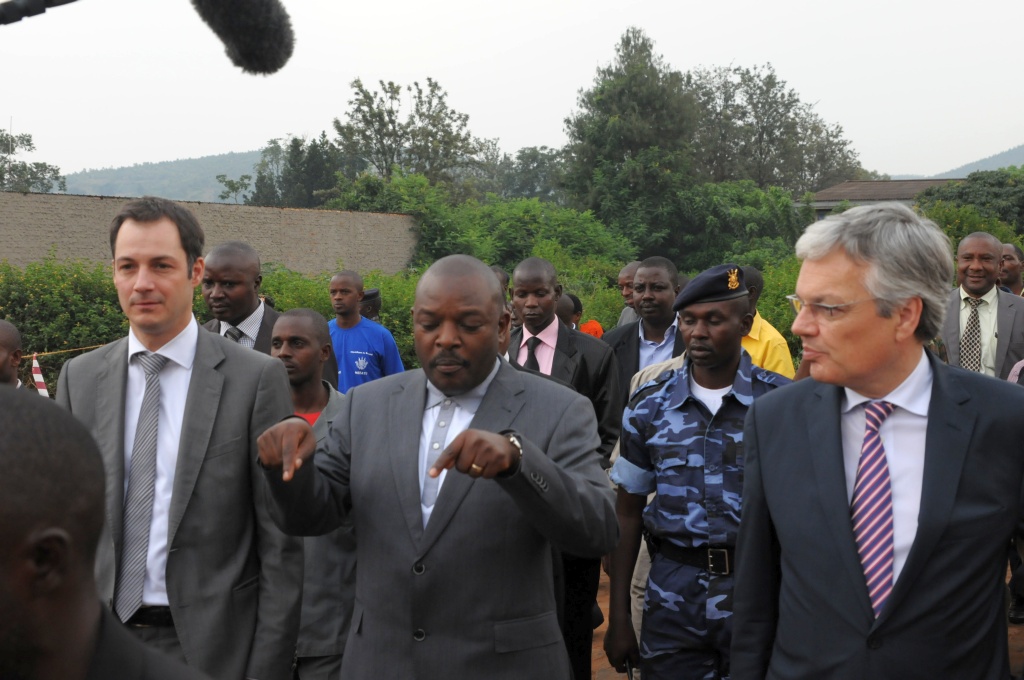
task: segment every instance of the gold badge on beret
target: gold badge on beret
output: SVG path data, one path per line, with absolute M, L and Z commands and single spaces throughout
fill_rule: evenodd
M 729 290 L 734 290 L 739 288 L 738 273 L 739 273 L 738 269 L 732 269 L 727 272 L 728 280 L 727 286 Z

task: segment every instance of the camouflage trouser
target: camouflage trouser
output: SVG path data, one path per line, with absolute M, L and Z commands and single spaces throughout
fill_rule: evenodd
M 726 680 L 729 676 L 733 576 L 711 576 L 703 569 L 681 564 L 657 554 L 652 562 L 645 600 L 645 608 L 640 641 L 642 678 L 653 680 L 663 678 L 675 680 Z

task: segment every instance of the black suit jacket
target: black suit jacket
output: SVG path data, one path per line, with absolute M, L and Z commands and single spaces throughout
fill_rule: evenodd
M 264 313 L 256 339 L 253 349 L 270 356 L 272 332 L 273 327 L 280 315 L 276 310 L 264 303 Z M 323 367 L 322 378 L 330 383 L 333 388 L 337 389 L 338 381 L 338 368 L 332 344 L 330 354 Z M 212 332 L 220 334 L 219 320 L 212 319 L 202 326 Z
M 109 680 L 116 678 L 123 680 L 209 680 L 207 676 L 162 653 L 142 642 L 128 631 L 106 607 L 102 607 L 95 651 L 85 680 Z
M 559 327 L 550 378 L 569 385 L 577 392 L 591 400 L 598 423 L 598 431 L 601 441 L 599 451 L 606 469 L 613 448 L 618 439 L 621 426 L 621 416 L 624 405 L 622 396 L 624 391 L 619 383 L 619 373 L 615 357 L 610 349 L 598 339 L 567 327 L 556 318 Z M 521 365 L 518 354 L 522 343 L 523 328 L 513 330 L 508 350 L 509 361 L 514 364 Z
M 640 369 L 639 325 L 641 320 L 612 329 L 603 335 L 602 340 L 612 348 L 617 361 L 619 373 L 619 384 L 621 388 L 621 401 L 622 405 L 619 412 L 620 418 L 625 404 L 628 402 L 631 379 Z M 679 357 L 684 352 L 684 342 L 681 334 L 677 326 L 675 341 L 673 347 L 672 357 Z
M 738 541 L 731 670 L 733 680 L 780 678 L 789 680 L 945 678 L 988 680 L 1009 677 L 1004 589 L 1007 544 L 1020 527 L 1024 458 L 1019 447 L 1024 438 L 1024 391 L 1018 386 L 942 364 L 929 354 L 934 379 L 928 415 L 922 494 L 916 536 L 906 562 L 879 618 L 874 618 L 852 531 L 841 443 L 840 410 L 843 388 L 806 379 L 756 400 L 748 412 L 744 437 L 746 461 L 742 519 Z

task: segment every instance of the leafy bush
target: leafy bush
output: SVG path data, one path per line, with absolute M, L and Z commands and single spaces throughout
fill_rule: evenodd
M 127 334 L 128 323 L 120 309 L 109 266 L 81 261 L 58 262 L 52 254 L 44 260 L 29 264 L 23 270 L 4 261 L 0 262 L 0 317 L 13 323 L 22 334 L 22 346 L 27 358 L 22 364 L 19 376 L 23 382 L 31 383 L 31 355 L 88 347 L 109 342 Z M 67 360 L 76 356 L 79 352 L 68 352 L 40 357 L 39 362 L 52 395 L 61 368 Z

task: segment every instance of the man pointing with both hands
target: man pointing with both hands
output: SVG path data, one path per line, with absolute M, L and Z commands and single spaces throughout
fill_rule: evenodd
M 600 467 L 596 421 L 590 401 L 551 381 L 515 370 L 498 357 L 498 335 L 507 332 L 510 319 L 498 281 L 485 264 L 465 255 L 442 258 L 427 270 L 417 288 L 413 314 L 416 351 L 423 369 L 392 376 L 352 389 L 323 447 L 334 455 L 316 455 L 310 426 L 299 418 L 288 419 L 269 429 L 258 441 L 274 519 L 288 533 L 308 535 L 327 532 L 351 515 L 358 539 L 356 604 L 341 673 L 348 678 L 402 677 L 417 678 L 570 678 L 570 670 L 555 611 L 550 549 L 597 558 L 612 549 L 618 536 L 611 493 Z M 385 419 L 388 427 L 367 426 Z

